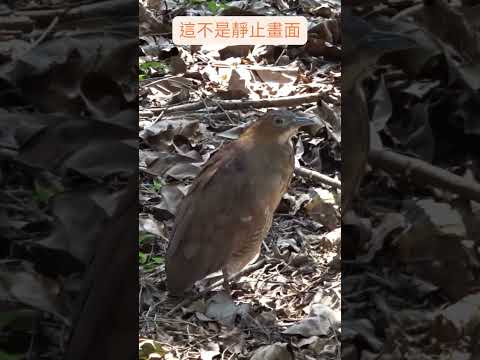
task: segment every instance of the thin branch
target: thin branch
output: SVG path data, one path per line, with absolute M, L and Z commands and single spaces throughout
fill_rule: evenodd
M 218 100 L 217 104 L 225 110 L 235 110 L 251 108 L 262 108 L 279 107 L 296 106 L 304 104 L 317 102 L 322 94 L 321 92 L 312 94 L 293 96 L 270 99 L 252 100 Z M 195 102 L 168 107 L 167 113 L 182 111 L 193 111 L 203 109 L 205 105 L 204 101 L 197 101 Z M 140 114 L 145 116 L 158 114 L 165 110 L 165 107 L 154 107 L 144 111 L 140 111 Z
M 298 176 L 310 178 L 320 182 L 320 183 L 328 185 L 337 188 L 341 188 L 341 183 L 339 180 L 335 179 L 316 171 L 312 170 L 300 166 L 296 166 L 298 167 L 295 167 L 295 174 L 300 175 Z
M 377 167 L 390 173 L 403 173 L 408 175 L 411 181 L 423 186 L 428 185 L 440 188 L 457 194 L 467 199 L 474 200 L 480 203 L 480 184 L 471 181 L 438 167 L 432 165 L 424 161 L 399 154 L 389 150 L 371 150 L 369 154 L 369 161 L 372 166 Z
M 32 9 L 16 11 L 16 15 L 28 17 L 34 20 L 44 21 L 47 20 L 51 21 L 55 17 L 64 15 L 64 18 L 68 19 L 73 18 L 86 18 L 90 16 L 95 17 L 104 16 L 113 14 L 124 15 L 129 15 L 131 10 L 136 8 L 138 11 L 138 4 L 133 3 L 129 0 L 109 0 L 99 3 L 97 2 L 75 6 L 71 5 L 64 7 L 60 7 L 56 8 L 35 10 Z
M 45 29 L 39 38 L 32 43 L 27 49 L 17 56 L 17 58 L 24 56 L 27 52 L 31 50 L 37 46 L 44 40 L 57 24 L 59 20 L 59 16 L 56 16 L 52 21 L 49 26 Z
M 34 23 L 29 17 L 13 15 L 14 16 L 2 17 L 0 19 L 0 27 L 4 30 L 20 30 L 26 33 L 31 31 L 34 27 Z

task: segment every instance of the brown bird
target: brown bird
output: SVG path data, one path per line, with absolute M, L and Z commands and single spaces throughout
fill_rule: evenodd
M 246 129 L 238 139 L 224 146 L 209 159 L 179 206 L 169 244 L 166 261 L 167 287 L 172 295 L 179 295 L 190 289 L 196 281 L 212 273 L 222 270 L 225 285 L 228 291 L 228 277 L 239 271 L 259 254 L 261 245 L 271 226 L 274 212 L 287 189 L 294 170 L 294 150 L 290 139 L 301 126 L 316 124 L 312 119 L 296 116 L 293 112 L 282 110 L 270 111 Z

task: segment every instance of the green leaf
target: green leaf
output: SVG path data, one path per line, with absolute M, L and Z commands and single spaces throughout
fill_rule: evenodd
M 147 242 L 155 238 L 155 236 L 151 234 L 144 232 L 140 232 L 139 235 L 139 245 L 143 245 Z
M 163 348 L 163 344 L 157 341 L 152 340 L 148 339 L 144 339 L 146 340 L 141 340 L 139 344 L 139 359 L 142 360 L 146 360 L 152 358 L 159 358 L 163 356 L 167 353 Z M 154 356 L 151 355 L 156 355 Z
M 148 259 L 148 255 L 144 254 L 146 253 L 140 252 L 139 253 L 139 263 L 143 265 L 146 264 L 146 263 Z
M 162 181 L 158 179 L 154 179 L 153 182 L 153 189 L 157 192 L 158 192 L 162 189 L 161 188 L 163 185 Z
M 35 201 L 40 204 L 47 204 L 50 198 L 60 191 L 58 191 L 54 188 L 49 188 L 45 187 L 38 182 L 36 180 L 34 183 L 34 189 L 35 189 L 32 196 L 34 201 Z
M 145 62 L 139 66 L 141 71 L 146 72 L 150 70 L 150 69 L 161 70 L 166 70 L 168 67 L 168 65 L 164 63 L 157 61 L 147 61 Z
M 216 14 L 219 8 L 219 7 L 216 2 L 217 1 L 212 0 L 207 3 L 207 7 L 209 11 L 210 11 L 214 14 Z
M 161 62 L 157 61 L 146 61 L 142 63 L 139 63 L 139 80 L 144 80 L 151 77 L 151 75 L 155 73 L 156 74 L 164 75 L 171 71 L 171 67 L 166 63 Z
M 154 263 L 148 263 L 143 266 L 143 270 L 146 272 L 151 272 L 155 270 L 156 269 L 158 265 Z
M 164 259 L 163 257 L 155 256 L 157 257 L 152 257 L 152 262 L 156 264 L 162 264 L 164 263 Z

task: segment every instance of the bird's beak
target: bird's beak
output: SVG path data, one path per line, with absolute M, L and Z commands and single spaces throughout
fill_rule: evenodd
M 309 117 L 302 115 L 296 115 L 294 120 L 297 127 L 309 126 L 312 125 L 321 125 L 320 121 L 314 117 Z

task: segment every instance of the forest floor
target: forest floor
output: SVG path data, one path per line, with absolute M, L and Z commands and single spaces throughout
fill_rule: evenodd
M 154 353 L 165 359 L 274 359 L 299 359 L 338 358 L 340 354 L 340 242 L 339 187 L 341 144 L 339 121 L 341 100 L 338 32 L 340 9 L 340 2 L 310 1 L 294 8 L 286 1 L 249 1 L 142 2 L 140 77 L 140 206 L 140 331 L 143 356 Z M 295 112 L 301 111 L 321 119 L 323 125 L 307 129 L 294 139 L 296 164 L 295 176 L 274 217 L 273 225 L 254 268 L 242 275 L 233 286 L 231 298 L 218 286 L 197 298 L 178 300 L 169 297 L 165 285 L 164 258 L 177 206 L 204 162 L 224 143 L 236 138 L 246 126 L 270 108 L 287 108 Z M 309 20 L 310 40 L 305 46 L 239 46 L 219 47 L 174 45 L 169 37 L 172 16 L 213 14 L 303 15 Z

